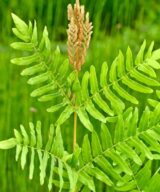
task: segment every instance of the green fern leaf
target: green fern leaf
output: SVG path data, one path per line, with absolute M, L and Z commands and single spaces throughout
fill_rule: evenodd
M 159 129 L 160 125 L 159 117 L 160 109 L 160 105 L 157 105 L 155 109 L 151 111 L 147 106 L 141 117 L 138 117 L 138 110 L 130 108 L 122 115 L 117 117 L 114 127 L 112 127 L 112 131 L 103 124 L 99 135 L 94 130 L 91 134 L 91 141 L 87 135 L 85 136 L 83 142 L 81 150 L 77 147 L 72 155 L 64 151 L 63 142 L 59 126 L 55 129 L 53 125 L 50 126 L 49 138 L 45 145 L 42 137 L 41 128 L 41 123 L 37 121 L 37 125 L 34 127 L 33 123 L 29 123 L 30 129 L 30 138 L 22 125 L 21 126 L 21 132 L 15 130 L 15 138 L 5 141 L 6 149 L 20 146 L 17 151 L 16 157 L 21 156 L 21 165 L 23 169 L 26 163 L 28 154 L 31 153 L 29 173 L 30 180 L 33 178 L 34 168 L 34 161 L 36 154 L 38 155 L 40 167 L 40 183 L 43 184 L 45 180 L 47 172 L 46 172 L 48 165 L 50 165 L 49 182 L 48 187 L 50 191 L 52 188 L 52 183 L 59 187 L 59 191 L 65 189 L 72 192 L 73 190 L 81 188 L 80 186 L 85 186 L 84 189 L 87 190 L 96 191 L 95 185 L 96 185 L 94 178 L 102 182 L 116 191 L 129 191 L 144 190 L 145 188 L 144 184 L 146 180 L 140 178 L 143 172 L 146 174 L 146 178 L 151 179 L 150 174 L 146 172 L 147 161 L 151 162 L 155 159 L 160 159 L 160 133 Z M 123 134 L 119 136 L 120 130 L 123 130 Z M 3 146 L 3 142 L 0 142 L 0 146 Z M 115 130 L 120 127 L 119 131 Z M 114 134 L 113 135 L 113 131 L 118 133 Z M 59 180 L 56 179 L 58 174 Z M 14 145 L 10 145 L 13 141 Z
M 120 114 L 124 111 L 125 107 L 125 99 L 131 104 L 138 105 L 139 103 L 139 95 L 146 94 L 148 95 L 150 104 L 155 107 L 158 102 L 157 100 L 154 101 L 150 100 L 153 96 L 153 92 L 158 90 L 160 84 L 156 75 L 156 71 L 158 70 L 160 65 L 158 61 L 159 59 L 159 50 L 153 51 L 153 47 L 154 43 L 152 42 L 146 53 L 146 42 L 144 41 L 139 51 L 135 60 L 133 59 L 132 52 L 130 48 L 127 49 L 126 58 L 120 50 L 118 57 L 113 61 L 113 62 L 109 70 L 106 61 L 102 64 L 100 76 L 100 85 L 98 80 L 95 67 L 93 66 L 90 67 L 90 72 L 86 72 L 82 78 L 82 82 L 81 85 L 82 89 L 81 93 L 83 98 L 79 107 L 86 111 L 89 115 L 98 120 L 105 123 L 106 119 L 105 116 L 111 116 Z M 137 94 L 133 94 L 134 91 Z M 150 77 L 147 75 L 150 74 Z M 102 115 L 102 111 L 104 112 Z
M 123 116 L 119 117 L 118 116 L 119 120 L 115 124 L 115 129 L 116 134 L 112 135 L 106 126 L 103 123 L 102 126 L 100 137 L 94 132 L 92 132 L 91 142 L 86 134 L 82 147 L 80 166 L 78 172 L 78 174 L 85 171 L 86 175 L 94 177 L 109 186 L 113 186 L 114 190 L 123 191 L 144 189 L 143 183 L 137 183 L 136 179 L 140 176 L 140 174 L 143 170 L 143 164 L 145 167 L 146 160 L 160 159 L 160 144 L 159 117 L 160 105 L 157 105 L 155 109 L 151 112 L 147 106 L 140 119 L 138 116 L 138 109 L 133 110 L 129 109 Z M 121 136 L 117 133 L 123 132 Z M 87 185 L 89 184 L 83 182 L 83 184 Z M 126 121 L 130 122 L 125 125 Z M 94 170 L 97 170 L 96 174 Z M 117 130 L 119 127 L 119 131 Z
M 16 147 L 16 159 L 17 161 L 20 156 L 21 166 L 23 170 L 28 160 L 28 155 L 31 154 L 30 156 L 29 165 L 29 178 L 32 179 L 33 177 L 35 166 L 35 158 L 37 154 L 39 159 L 40 179 L 40 184 L 43 185 L 46 177 L 47 172 L 47 168 L 50 164 L 50 169 L 48 185 L 49 190 L 53 189 L 52 188 L 53 182 L 52 182 L 54 175 L 53 173 L 55 168 L 58 167 L 58 173 L 60 180 L 60 192 L 63 188 L 63 170 L 65 166 L 65 161 L 63 160 L 64 156 L 64 150 L 62 138 L 60 131 L 60 127 L 56 128 L 56 133 L 55 130 L 54 132 L 55 128 L 52 124 L 50 127 L 50 131 L 48 140 L 46 143 L 45 148 L 43 144 L 44 141 L 42 137 L 41 128 L 41 123 L 42 122 L 38 121 L 35 127 L 33 123 L 29 123 L 30 131 L 30 138 L 29 136 L 25 129 L 23 125 L 20 126 L 21 131 L 14 130 L 15 134 L 15 138 L 12 138 L 8 140 L 0 142 L 0 148 L 3 149 L 9 149 L 15 147 Z
M 12 13 L 12 17 L 16 28 L 13 29 L 15 36 L 23 42 L 15 42 L 11 44 L 11 47 L 17 50 L 23 51 L 27 51 L 26 56 L 18 58 L 14 58 L 10 61 L 13 63 L 24 67 L 23 71 L 20 74 L 24 76 L 28 76 L 28 84 L 38 87 L 32 91 L 31 96 L 38 98 L 39 102 L 53 101 L 56 97 L 61 103 L 57 105 L 54 100 L 54 102 L 52 102 L 52 106 L 48 107 L 47 112 L 55 112 L 59 110 L 62 112 L 62 116 L 60 116 L 60 119 L 64 118 L 64 113 L 65 115 L 68 108 L 65 107 L 69 105 L 73 112 L 74 105 L 69 97 L 68 92 L 71 87 L 68 87 L 68 82 L 66 81 L 69 71 L 69 63 L 68 59 L 63 60 L 58 47 L 52 55 L 52 53 L 50 40 L 49 40 L 47 28 L 45 26 L 44 28 L 41 39 L 39 40 L 36 21 L 35 20 L 33 25 L 30 21 L 28 25 L 17 16 Z M 63 123 L 63 121 L 59 119 L 60 123 Z M 70 115 L 70 111 L 68 117 L 68 119 Z

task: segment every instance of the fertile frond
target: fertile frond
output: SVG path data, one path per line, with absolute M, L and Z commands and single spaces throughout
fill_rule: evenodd
M 130 48 L 129 47 L 126 53 L 126 59 L 120 50 L 118 57 L 113 61 L 113 62 L 109 70 L 108 65 L 105 61 L 101 68 L 100 79 L 98 80 L 95 67 L 93 66 L 90 67 L 90 72 L 85 72 L 85 73 L 82 79 L 81 87 L 82 87 L 81 91 L 82 97 L 80 106 L 78 112 L 80 120 L 83 122 L 84 116 L 89 122 L 88 114 L 94 118 L 104 123 L 106 122 L 106 116 L 111 116 L 116 115 L 122 113 L 126 106 L 126 101 L 128 102 L 127 106 L 130 105 L 139 105 L 139 98 L 146 94 L 150 99 L 153 94 L 156 90 L 159 95 L 159 91 L 160 83 L 156 75 L 156 71 L 160 69 L 160 64 L 158 61 L 160 58 L 160 49 L 152 51 L 153 47 L 153 43 L 152 42 L 148 50 L 145 52 L 146 43 L 145 40 L 135 60 L 133 60 L 132 55 Z
M 93 28 L 92 24 L 89 20 L 89 13 L 87 13 L 86 15 L 84 6 L 81 6 L 79 2 L 79 0 L 77 0 L 73 8 L 71 4 L 68 5 L 68 19 L 70 22 L 68 26 L 67 35 L 68 33 L 68 54 L 70 62 L 73 66 L 74 69 L 79 71 L 81 70 L 81 66 L 84 64 L 87 50 L 89 46 L 90 41 L 92 32 L 92 28 Z
M 61 122 L 65 112 L 67 111 L 69 114 L 74 111 L 71 106 L 72 104 L 69 98 L 68 93 L 67 86 L 67 81 L 66 81 L 69 69 L 69 63 L 67 59 L 63 61 L 58 47 L 52 55 L 51 44 L 48 35 L 47 29 L 45 26 L 41 40 L 39 42 L 36 22 L 34 22 L 34 27 L 30 21 L 28 25 L 14 14 L 12 14 L 13 20 L 15 24 L 16 28 L 13 28 L 13 33 L 22 41 L 13 43 L 11 45 L 14 49 L 23 51 L 26 56 L 12 59 L 11 63 L 26 67 L 21 73 L 22 76 L 29 76 L 28 84 L 38 86 L 31 94 L 32 97 L 38 97 L 38 100 L 42 102 L 51 101 L 56 99 L 59 103 L 56 102 L 55 104 L 47 109 L 48 112 L 55 112 L 65 107 L 64 112 L 60 118 Z M 60 124 L 58 120 L 57 124 Z
M 130 110 L 122 116 L 123 115 L 118 115 L 115 127 L 110 130 L 106 125 L 102 124 L 100 135 L 99 137 L 96 132 L 92 132 L 91 141 L 87 135 L 84 138 L 81 151 L 79 158 L 78 173 L 78 178 L 82 184 L 87 186 L 91 191 L 95 191 L 94 177 L 109 186 L 113 187 L 117 191 L 131 191 L 133 190 L 142 191 L 144 188 L 138 183 L 136 178 L 140 176 L 147 159 L 151 161 L 154 159 L 160 160 L 160 118 L 159 120 L 160 112 L 160 104 L 153 110 L 155 111 L 150 111 L 147 106 L 141 117 L 142 118 L 138 118 L 138 109 Z M 147 169 L 144 173 L 144 175 L 147 174 Z

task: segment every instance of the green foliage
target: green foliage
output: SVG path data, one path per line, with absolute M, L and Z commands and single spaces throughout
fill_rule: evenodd
M 90 72 L 85 72 L 85 73 L 82 79 L 81 87 L 82 101 L 79 108 L 83 107 L 83 113 L 81 109 L 79 109 L 81 115 L 79 116 L 82 121 L 86 118 L 89 119 L 87 116 L 87 112 L 94 118 L 104 123 L 107 121 L 106 116 L 112 116 L 117 115 L 122 113 L 126 107 L 126 102 L 127 100 L 127 106 L 139 105 L 139 97 L 143 94 L 147 94 L 148 102 L 153 103 L 152 106 L 156 106 L 159 101 L 157 100 L 153 101 L 149 98 L 153 98 L 153 92 L 157 90 L 157 92 L 160 85 L 157 75 L 156 76 L 156 71 L 160 69 L 160 64 L 158 61 L 160 58 L 160 49 L 153 51 L 153 41 L 145 54 L 146 40 L 142 45 L 137 56 L 134 61 L 130 48 L 128 48 L 126 54 L 126 59 L 120 50 L 118 57 L 113 61 L 109 71 L 106 61 L 103 63 L 101 69 L 100 78 L 99 82 L 96 73 L 96 68 L 93 66 L 90 67 Z M 87 128 L 92 126 L 88 123 L 85 123 Z M 82 113 L 85 118 L 83 118 L 82 120 Z
M 47 112 L 55 112 L 63 108 L 65 108 L 57 121 L 58 125 L 62 124 L 73 112 L 73 109 L 69 106 L 73 104 L 69 99 L 66 77 L 69 70 L 69 64 L 68 60 L 62 60 L 59 48 L 55 50 L 54 54 L 51 54 L 52 50 L 51 49 L 51 44 L 48 35 L 47 29 L 45 26 L 42 37 L 40 41 L 38 40 L 37 27 L 36 22 L 34 22 L 34 28 L 30 21 L 28 25 L 14 14 L 12 14 L 13 20 L 15 24 L 16 28 L 13 28 L 13 33 L 23 42 L 16 42 L 11 44 L 11 47 L 17 50 L 28 51 L 27 56 L 13 59 L 10 61 L 14 64 L 27 67 L 21 72 L 21 75 L 29 77 L 28 84 L 38 86 L 31 94 L 32 97 L 38 97 L 39 102 L 45 102 L 54 100 L 58 100 L 60 103 L 55 102 L 53 106 L 48 107 Z
M 94 130 L 91 136 L 91 142 L 86 135 L 83 141 L 81 153 L 79 159 L 81 159 L 78 172 L 84 174 L 87 179 L 88 180 L 82 181 L 91 191 L 95 191 L 94 177 L 104 183 L 108 186 L 112 186 L 116 191 L 133 191 L 131 190 L 143 191 L 146 187 L 147 180 L 148 168 L 143 169 L 149 163 L 146 163 L 154 160 L 152 159 L 159 159 L 160 147 L 159 140 L 160 142 L 160 136 L 159 131 L 160 121 L 159 117 L 160 113 L 160 104 L 152 111 L 146 108 L 140 119 L 135 118 L 135 113 L 138 113 L 138 111 L 131 110 L 126 117 L 121 115 L 117 117 L 117 121 L 114 127 L 114 135 L 112 136 L 107 126 L 102 123 L 100 138 Z M 120 131 L 116 128 L 122 129 Z M 120 132 L 121 136 L 117 133 Z M 132 121 L 132 126 L 130 124 Z M 151 172 L 150 175 L 151 178 Z
M 153 42 L 145 53 L 146 44 L 145 40 L 139 51 L 134 61 L 130 48 L 127 49 L 126 56 L 126 60 L 120 50 L 118 57 L 113 62 L 109 70 L 106 62 L 104 62 L 101 68 L 100 81 L 100 86 L 96 74 L 96 70 L 94 66 L 90 66 L 90 72 L 85 73 L 82 79 L 81 86 L 76 77 L 76 72 L 71 73 L 66 81 L 68 65 L 68 61 L 62 61 L 59 50 L 56 50 L 52 57 L 51 51 L 51 47 L 46 27 L 44 30 L 40 44 L 38 40 L 36 21 L 33 29 L 30 21 L 28 26 L 23 21 L 13 14 L 13 19 L 17 27 L 12 30 L 18 38 L 22 39 L 25 43 L 21 42 L 17 42 L 10 45 L 15 49 L 26 50 L 31 50 L 31 54 L 25 57 L 12 59 L 11 62 L 18 65 L 30 66 L 23 70 L 21 74 L 30 77 L 28 83 L 32 85 L 42 85 L 31 93 L 31 97 L 39 97 L 38 100 L 42 102 L 52 100 L 56 98 L 56 100 L 61 100 L 59 104 L 55 104 L 47 109 L 48 112 L 55 112 L 65 107 L 56 124 L 61 125 L 66 121 L 76 109 L 80 120 L 88 130 L 92 131 L 93 127 L 89 119 L 88 114 L 94 118 L 104 123 L 106 122 L 106 115 L 113 116 L 122 113 L 125 108 L 125 100 L 132 104 L 137 105 L 139 102 L 136 97 L 138 97 L 137 92 L 145 94 L 152 95 L 153 91 L 157 89 L 160 85 L 156 75 L 156 70 L 160 69 L 160 64 L 158 63 L 160 50 L 153 51 Z M 73 101 L 69 96 L 70 92 L 74 92 L 78 98 L 78 104 L 75 109 Z M 133 92 L 135 92 L 137 96 L 133 96 Z M 98 107 L 94 107 L 96 103 Z M 101 111 L 102 111 L 106 114 L 104 115 Z M 17 33 L 14 31 L 20 31 Z
M 16 144 L 16 160 L 20 159 L 22 170 L 26 166 L 27 156 L 30 152 L 29 178 L 32 179 L 34 170 L 34 160 L 37 152 L 37 155 L 39 160 L 40 178 L 40 183 L 43 184 L 46 176 L 46 170 L 49 165 L 50 167 L 49 182 L 48 186 L 51 191 L 52 182 L 59 187 L 61 192 L 63 187 L 72 192 L 78 185 L 78 191 L 83 185 L 87 186 L 88 190 L 96 191 L 95 178 L 108 186 L 112 187 L 116 191 L 130 191 L 134 190 L 141 191 L 146 189 L 149 191 L 147 186 L 151 187 L 159 176 L 158 171 L 152 177 L 151 168 L 151 162 L 155 159 L 160 159 L 160 121 L 159 117 L 160 113 L 160 104 L 151 112 L 147 106 L 140 119 L 134 117 L 138 111 L 131 110 L 129 114 L 126 116 L 119 115 L 114 126 L 114 134 L 112 136 L 108 127 L 104 124 L 101 125 L 100 137 L 95 131 L 92 132 L 90 140 L 87 134 L 84 138 L 81 149 L 78 147 L 73 154 L 69 154 L 64 150 L 60 127 L 55 128 L 52 124 L 50 127 L 49 138 L 45 145 L 41 130 L 41 123 L 37 122 L 36 128 L 32 123 L 29 124 L 30 128 L 30 136 L 21 124 L 21 132 L 15 130 L 15 137 L 10 140 L 0 142 L 0 148 L 5 148 L 5 143 L 8 144 L 7 148 L 13 148 Z M 57 180 L 57 173 L 59 176 L 59 180 Z M 78 160 L 76 157 L 78 151 Z M 77 159 L 76 162 L 72 160 Z M 121 136 L 117 133 L 120 132 Z M 132 127 L 130 124 L 132 121 Z
M 50 105 L 47 109 L 48 112 L 55 112 L 60 111 L 60 115 L 55 123 L 50 125 L 50 129 L 47 142 L 42 136 L 41 128 L 41 124 L 38 120 L 36 126 L 32 123 L 29 124 L 29 132 L 21 125 L 19 130 L 14 129 L 14 138 L 0 142 L 0 149 L 10 149 L 16 147 L 16 161 L 20 160 L 22 170 L 29 162 L 29 178 L 32 179 L 35 167 L 35 162 L 37 158 L 39 162 L 40 184 L 44 185 L 44 181 L 48 176 L 48 189 L 51 190 L 53 184 L 61 191 L 98 191 L 96 184 L 98 181 L 104 185 L 107 191 L 144 191 L 151 192 L 153 188 L 155 191 L 159 190 L 158 179 L 159 181 L 159 166 L 153 173 L 152 168 L 153 163 L 160 160 L 160 121 L 159 86 L 160 86 L 158 74 L 160 67 L 160 49 L 153 51 L 153 42 L 146 51 L 146 42 L 143 43 L 135 59 L 133 59 L 131 48 L 127 48 L 126 57 L 120 50 L 119 54 L 110 66 L 105 61 L 102 65 L 99 79 L 97 76 L 97 69 L 93 66 L 90 67 L 90 71 L 86 71 L 80 80 L 76 71 L 70 72 L 68 60 L 63 59 L 58 48 L 52 53 L 51 45 L 46 27 L 44 29 L 42 36 L 40 40 L 37 30 L 36 22 L 27 24 L 15 15 L 12 14 L 15 25 L 13 32 L 21 41 L 10 44 L 14 49 L 23 51 L 24 57 L 16 58 L 12 59 L 11 62 L 24 67 L 20 75 L 29 77 L 28 83 L 36 87 L 31 94 L 32 97 L 37 97 L 40 102 L 50 101 Z M 67 152 L 64 148 L 61 126 L 71 117 L 72 113 L 77 113 L 79 119 L 83 125 L 90 132 L 84 136 L 82 144 L 76 146 L 73 153 Z M 140 108 L 141 102 L 140 97 L 144 97 L 143 101 L 145 105 Z M 97 124 L 90 120 L 90 117 L 96 120 Z M 149 106 L 146 106 L 148 101 Z
M 26 130 L 22 124 L 20 127 L 20 131 L 19 131 L 15 129 L 14 132 L 15 138 L 0 142 L 0 149 L 7 149 L 12 148 L 16 146 L 16 158 L 15 156 L 16 161 L 20 160 L 21 164 L 21 168 L 24 169 L 25 166 L 29 156 L 30 161 L 29 170 L 29 179 L 33 178 L 34 171 L 34 167 L 36 154 L 37 154 L 39 160 L 40 180 L 40 184 L 42 185 L 44 184 L 44 180 L 46 176 L 46 172 L 47 166 L 50 166 L 50 171 L 48 187 L 50 191 L 52 188 L 53 171 L 57 166 L 58 168 L 58 174 L 62 183 L 63 183 L 62 177 L 63 171 L 63 159 L 65 155 L 61 133 L 59 127 L 56 128 L 52 125 L 50 125 L 49 137 L 46 143 L 44 143 L 44 139 L 42 138 L 41 127 L 41 123 L 42 122 L 38 121 L 35 127 L 33 123 L 29 123 L 30 133 L 29 135 L 26 131 Z

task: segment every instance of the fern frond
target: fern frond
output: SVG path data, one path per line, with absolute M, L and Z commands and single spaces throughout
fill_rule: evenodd
M 33 85 L 38 87 L 32 91 L 31 96 L 33 97 L 37 97 L 40 102 L 54 101 L 54 98 L 60 102 L 55 104 L 47 109 L 48 112 L 55 112 L 63 108 L 64 114 L 68 110 L 73 112 L 71 99 L 69 99 L 68 90 L 68 85 L 66 80 L 68 75 L 69 69 L 69 62 L 67 59 L 65 60 L 62 59 L 59 48 L 56 49 L 52 55 L 52 53 L 50 40 L 49 40 L 47 28 L 45 26 L 42 36 L 41 40 L 39 40 L 38 35 L 36 21 L 34 22 L 34 26 L 30 21 L 28 25 L 18 17 L 12 13 L 12 17 L 15 24 L 16 28 L 13 28 L 13 32 L 15 36 L 22 40 L 21 42 L 15 42 L 11 44 L 11 47 L 17 50 L 24 51 L 28 51 L 25 52 L 26 56 L 12 59 L 11 62 L 18 65 L 25 67 L 21 73 L 22 76 L 29 76 L 28 84 Z M 62 119 L 63 115 L 60 117 Z M 59 121 L 56 123 L 59 124 Z
M 113 126 L 111 132 L 106 125 L 102 124 L 100 136 L 94 131 L 91 136 L 91 141 L 87 135 L 85 136 L 83 142 L 81 152 L 79 157 L 78 176 L 80 182 L 84 185 L 88 187 L 91 191 L 95 191 L 94 177 L 117 191 L 130 191 L 135 190 L 139 191 L 143 190 L 135 178 L 141 170 L 142 173 L 143 168 L 146 164 L 146 160 L 160 159 L 160 118 L 159 120 L 160 112 L 160 104 L 155 109 L 151 112 L 147 106 L 141 117 L 142 118 L 138 118 L 138 110 L 136 109 L 129 112 L 127 117 L 125 113 L 122 117 L 122 115 L 118 115 L 116 124 L 114 129 Z
M 156 91 L 159 93 L 159 89 L 160 83 L 157 78 L 156 73 L 160 68 L 160 64 L 158 61 L 160 58 L 160 49 L 153 51 L 153 42 L 148 49 L 145 54 L 146 41 L 144 41 L 137 56 L 134 61 L 130 47 L 128 48 L 126 54 L 126 59 L 121 51 L 120 51 L 118 56 L 113 62 L 109 70 L 108 65 L 105 61 L 102 65 L 100 75 L 100 79 L 98 80 L 95 67 L 93 66 L 90 67 L 90 72 L 85 72 L 81 84 L 82 90 L 81 92 L 82 96 L 82 100 L 79 109 L 79 113 L 86 117 L 87 113 L 96 119 L 102 122 L 106 123 L 106 116 L 113 116 L 122 113 L 126 107 L 126 101 L 128 102 L 127 106 L 138 105 L 139 103 L 139 96 L 142 96 L 142 94 L 146 94 L 149 98 L 153 98 L 149 95 L 153 95 L 152 93 Z M 78 117 L 83 121 L 82 115 Z M 88 122 L 89 120 L 87 116 Z
M 26 130 L 22 124 L 20 127 L 20 131 L 16 130 L 17 129 L 14 130 L 15 138 L 12 138 L 8 140 L 0 142 L 0 148 L 3 149 L 7 149 L 11 148 L 16 147 L 16 161 L 20 160 L 22 169 L 24 169 L 26 164 L 29 158 L 29 179 L 32 179 L 33 177 L 35 166 L 35 158 L 37 155 L 39 160 L 40 178 L 40 184 L 43 185 L 45 180 L 47 171 L 47 166 L 48 168 L 49 166 L 50 170 L 48 181 L 48 189 L 51 190 L 53 184 L 52 180 L 54 179 L 54 170 L 56 169 L 58 170 L 57 175 L 59 176 L 59 180 L 61 184 L 60 187 L 62 190 L 63 186 L 63 171 L 64 169 L 68 170 L 68 174 L 69 173 L 71 172 L 68 166 L 66 165 L 65 160 L 68 154 L 66 153 L 64 149 L 63 142 L 61 134 L 60 129 L 59 127 L 55 128 L 52 124 L 50 127 L 50 130 L 48 140 L 45 144 L 43 137 L 42 139 L 41 127 L 41 123 L 42 122 L 38 121 L 35 127 L 33 123 L 29 124 L 30 131 L 29 132 L 30 134 L 27 133 Z
M 59 126 L 55 129 L 53 125 L 50 126 L 49 140 L 45 143 L 42 137 L 41 128 L 41 123 L 37 122 L 36 128 L 32 123 L 29 124 L 30 130 L 30 135 L 26 132 L 25 128 L 21 125 L 21 131 L 14 130 L 15 138 L 0 142 L 0 149 L 7 149 L 16 147 L 16 160 L 20 159 L 22 170 L 24 168 L 27 162 L 28 156 L 30 154 L 29 178 L 32 179 L 34 171 L 34 160 L 37 153 L 39 161 L 40 175 L 40 183 L 43 184 L 46 177 L 46 171 L 48 166 L 50 167 L 49 180 L 48 186 L 50 191 L 52 187 L 52 183 L 59 188 L 59 191 L 65 189 L 71 192 L 76 190 L 80 191 L 84 185 L 86 191 L 96 191 L 95 178 L 116 191 L 133 191 L 131 190 L 142 191 L 147 187 L 144 184 L 148 177 L 151 179 L 152 175 L 147 172 L 149 164 L 148 162 L 153 162 L 153 160 L 160 160 L 160 103 L 152 112 L 147 106 L 140 119 L 138 116 L 138 109 L 130 109 L 122 115 L 122 114 L 115 117 L 117 119 L 114 128 L 113 126 L 111 131 L 106 125 L 102 123 L 100 134 L 94 131 L 91 133 L 91 138 L 87 135 L 85 135 L 81 149 L 77 146 L 73 154 L 68 154 L 64 149 L 61 133 Z M 146 175 L 146 179 L 140 178 L 141 174 Z

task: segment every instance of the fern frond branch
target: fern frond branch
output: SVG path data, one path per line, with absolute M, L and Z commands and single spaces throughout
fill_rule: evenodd
M 34 48 L 35 54 L 36 52 L 39 56 L 40 61 L 44 63 L 44 66 L 48 72 L 51 72 L 51 78 L 52 80 L 50 81 L 54 81 L 57 86 L 62 94 L 67 100 L 70 105 L 73 105 L 69 98 L 65 92 L 62 85 L 59 84 L 59 83 L 54 77 L 53 71 L 50 70 L 48 65 L 47 64 L 45 59 L 43 59 L 40 53 L 40 52 L 36 46 L 34 44 Z M 49 60 L 48 63 L 49 65 Z
M 81 172 L 91 164 L 93 163 L 91 162 L 93 162 L 98 158 L 102 156 L 104 156 L 104 154 L 112 150 L 112 149 L 117 148 L 115 147 L 122 143 L 124 143 L 132 139 L 133 137 L 134 136 L 129 136 L 129 137 L 121 141 L 116 143 L 109 148 L 101 152 L 103 153 L 99 154 L 93 158 L 92 158 L 90 162 L 88 162 L 79 169 L 78 172 L 79 173 Z M 156 125 L 154 125 L 146 130 L 139 133 L 135 135 L 136 137 L 142 135 L 143 135 L 143 133 L 147 132 L 149 130 L 153 130 L 156 126 L 160 126 L 160 118 L 159 121 Z
M 61 64 L 60 51 L 58 48 L 52 55 L 51 43 L 48 36 L 48 32 L 46 26 L 44 28 L 41 40 L 39 41 L 37 28 L 36 21 L 34 23 L 34 28 L 30 21 L 28 26 L 24 21 L 14 14 L 12 16 L 16 28 L 13 28 L 13 32 L 17 38 L 21 40 L 20 42 L 15 42 L 11 44 L 11 47 L 17 50 L 30 52 L 31 54 L 27 55 L 27 56 L 10 59 L 13 64 L 26 66 L 26 68 L 22 71 L 21 75 L 26 76 L 31 76 L 27 82 L 32 85 L 38 85 L 39 83 L 39 88 L 36 88 L 31 94 L 32 97 L 39 97 L 38 100 L 42 102 L 51 101 L 54 97 L 54 93 L 56 97 L 61 97 L 61 103 L 52 106 L 47 109 L 48 112 L 54 112 L 58 110 L 67 105 L 74 111 L 74 104 L 70 98 L 68 91 L 69 88 L 67 83 L 64 79 L 69 70 L 68 64 L 69 64 L 68 60 L 64 60 Z M 24 34 L 28 35 L 26 39 L 22 38 Z M 26 30 L 22 29 L 26 27 Z M 29 64 L 32 67 L 28 67 Z M 19 31 L 19 33 L 15 32 Z
M 103 87 L 96 91 L 90 96 L 87 98 L 89 99 L 87 99 L 82 103 L 78 106 L 76 106 L 80 108 L 84 106 L 85 106 L 85 104 L 89 102 L 91 100 L 98 94 L 104 91 L 105 89 L 105 88 L 109 87 L 113 87 L 111 86 L 114 85 L 115 82 L 120 82 L 125 76 L 129 76 L 133 71 L 141 66 L 142 66 L 147 63 L 146 62 L 145 60 L 144 62 L 139 64 L 135 66 L 128 72 L 127 72 L 115 81 L 112 82 Z

